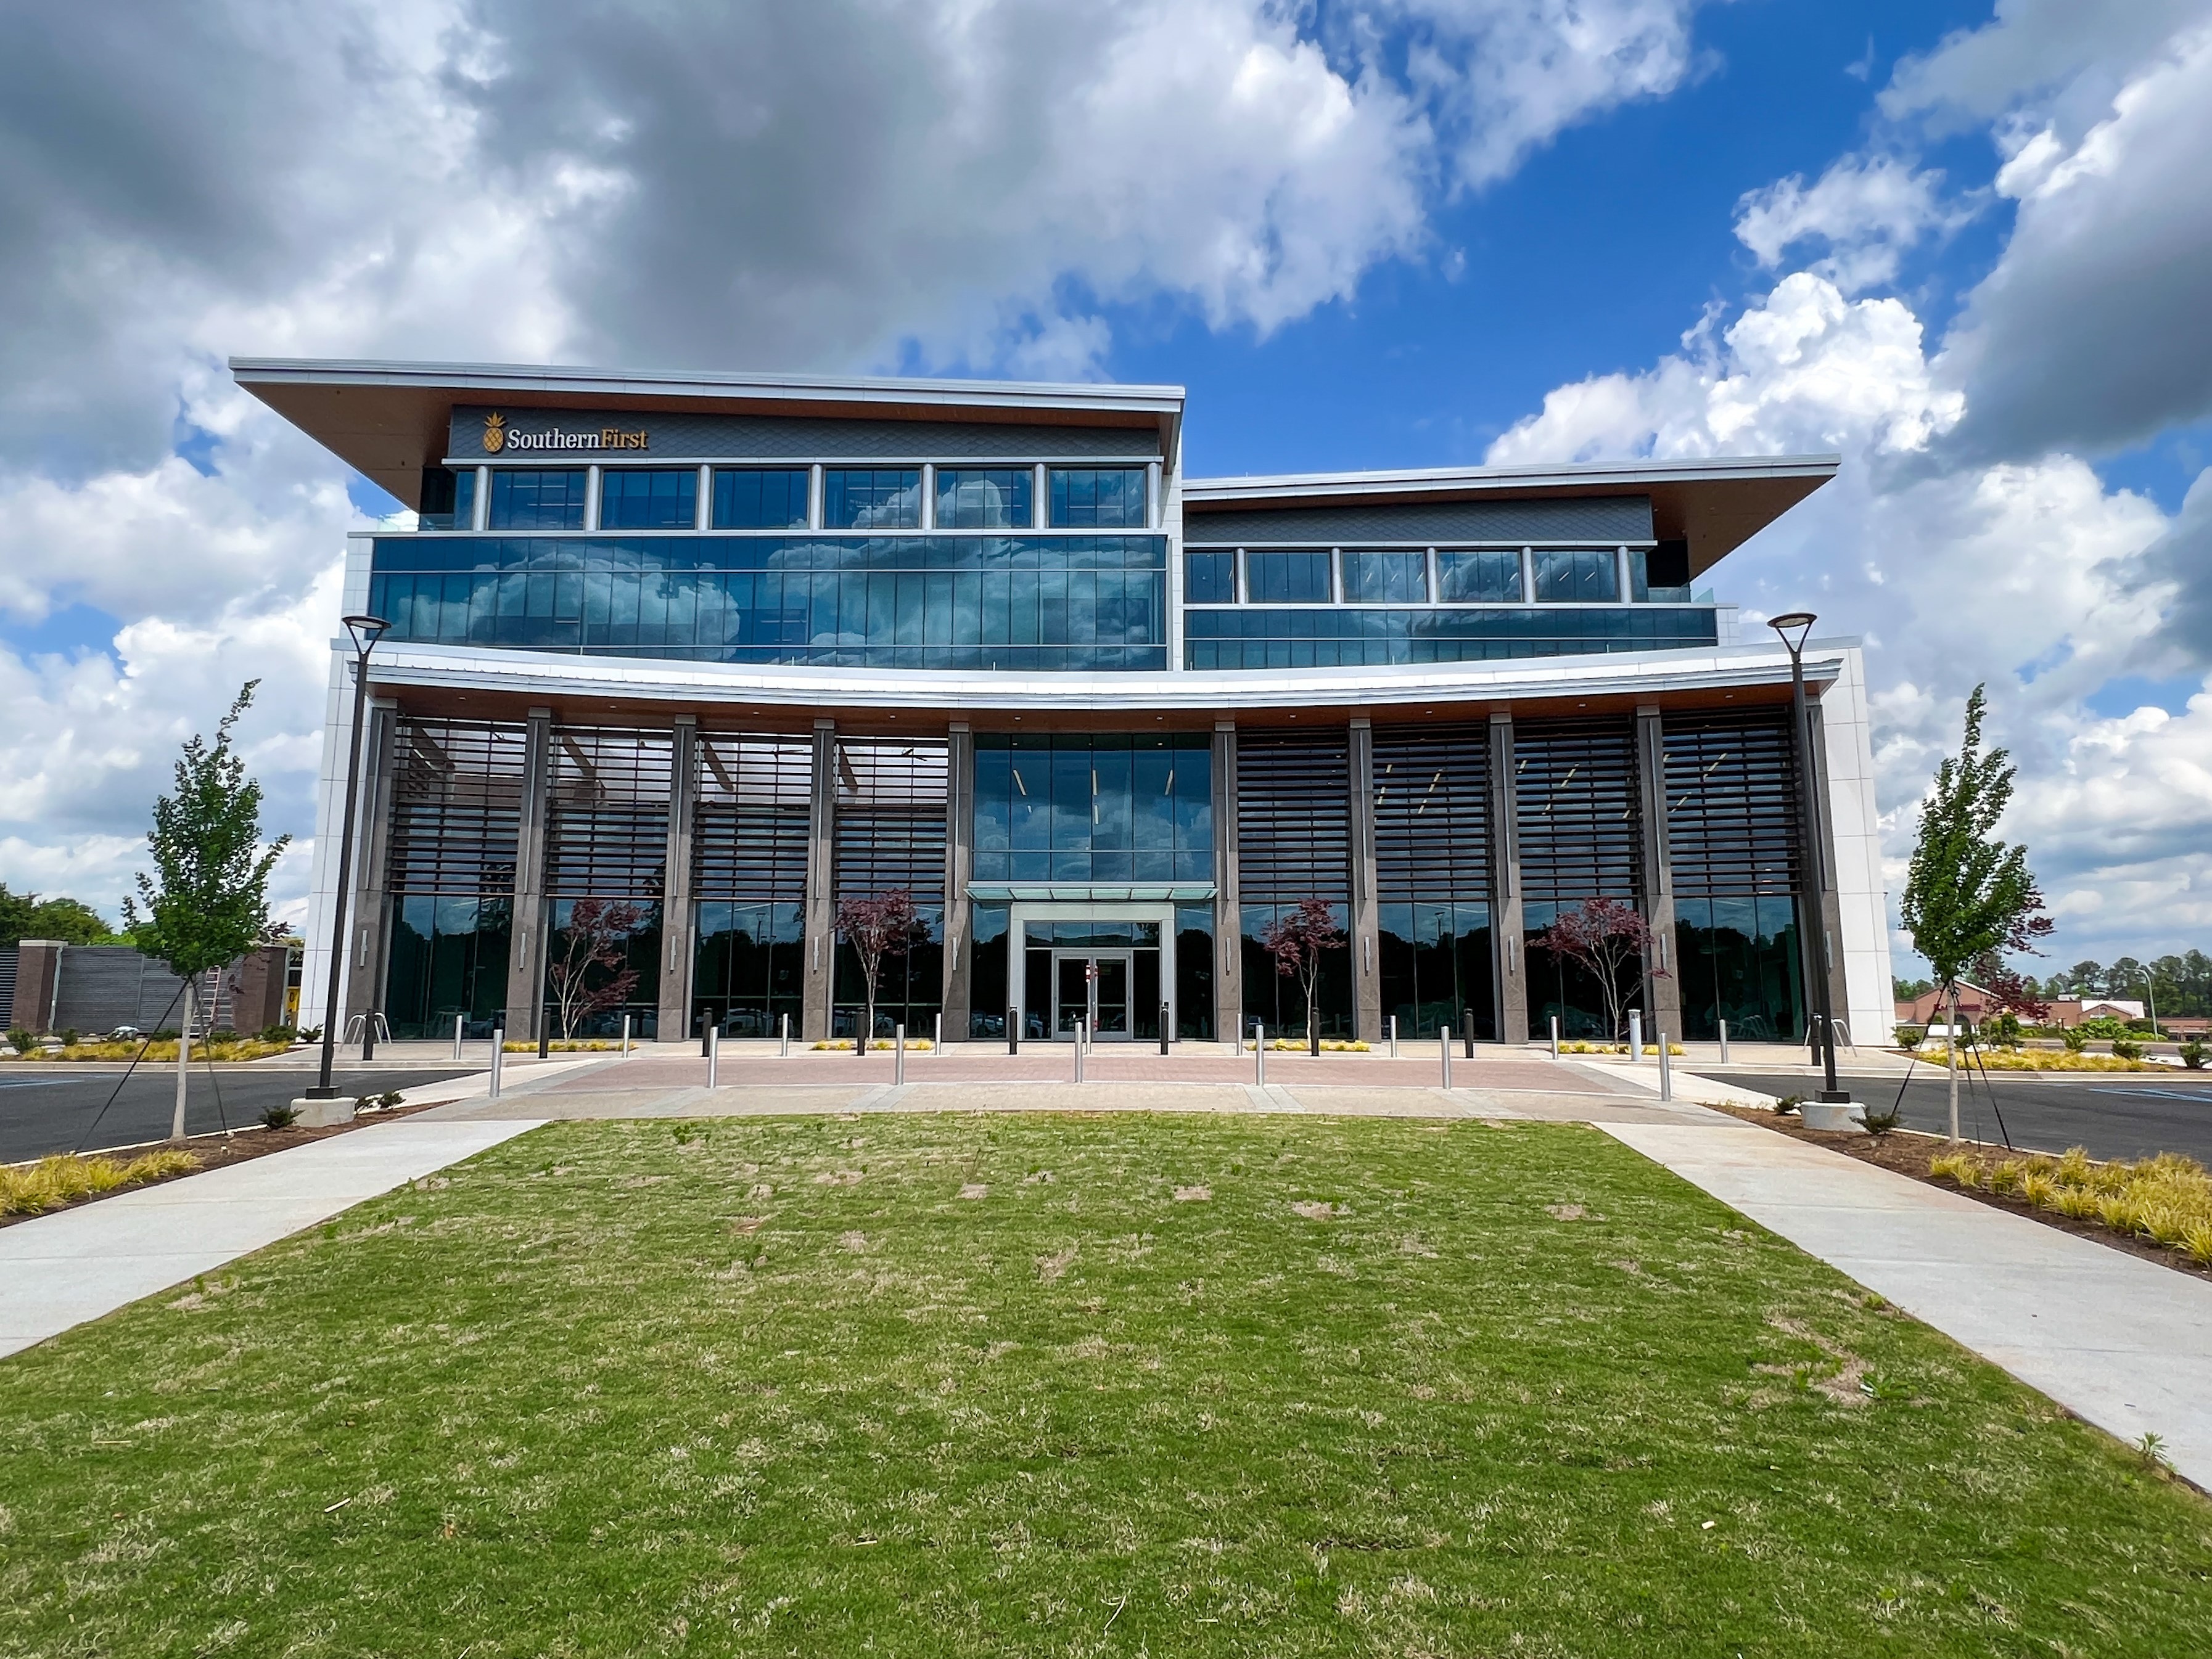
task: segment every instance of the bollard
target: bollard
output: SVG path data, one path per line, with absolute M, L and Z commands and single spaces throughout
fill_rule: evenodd
M 1394 1059 L 1400 1058 L 1398 1016 L 1393 1014 L 1389 1017 L 1388 1027 L 1389 1056 Z
M 500 1098 L 501 1091 L 504 1051 L 504 1037 L 503 1024 L 495 1023 L 493 1036 L 493 1050 L 487 1098 L 494 1099 Z
M 1261 1087 L 1265 1087 L 1266 1042 L 1266 1029 L 1263 1023 L 1255 1022 L 1254 1035 L 1255 1065 L 1255 1082 Z
M 458 1063 L 462 1057 L 465 1019 L 465 1014 L 456 1014 L 454 1030 L 453 1059 Z
M 1018 1010 L 1010 1006 L 1006 1012 L 1005 1026 L 1010 1056 L 1018 1055 L 1019 1021 Z
M 1084 1081 L 1085 1056 L 1085 1020 L 1079 1016 L 1074 1023 L 1074 1081 L 1079 1083 Z
M 376 1013 L 372 1008 L 362 1016 L 362 1060 L 365 1062 L 372 1060 L 374 1055 Z
M 780 1016 L 780 1058 L 788 1058 L 790 1050 L 790 1017 L 787 1012 Z
M 1557 1016 L 1551 1016 L 1549 1020 L 1550 1034 L 1550 1057 L 1556 1061 L 1559 1057 L 1559 1022 Z
M 1471 1061 L 1474 1057 L 1475 1044 L 1474 1016 L 1471 1007 L 1463 1010 L 1462 1021 L 1465 1057 Z
M 1667 1037 L 1662 1025 L 1656 1028 L 1660 1087 L 1659 1093 L 1661 1100 L 1670 1100 L 1673 1097 L 1671 1074 Z
M 943 1016 L 940 1011 L 933 1017 L 933 1051 L 941 1058 L 944 1052 L 943 1022 Z
M 1170 1053 L 1170 1005 L 1164 1000 L 1159 1009 L 1160 1053 L 1164 1057 Z
M 633 1015 L 625 1013 L 623 1022 L 621 1052 L 625 1057 L 630 1053 L 632 1044 Z
M 904 1085 L 906 1048 L 906 1028 L 903 1023 L 896 1023 L 894 1033 L 894 1087 Z
M 1724 1067 L 1729 1063 L 1729 1048 L 1727 1022 L 1722 1020 L 1718 1024 L 1719 1063 Z
M 712 1017 L 703 1010 L 697 1017 L 701 1044 L 700 1051 L 702 1058 L 709 1054 L 709 1044 L 708 1030 Z
M 548 1057 L 550 1051 L 550 1021 L 542 1007 L 538 1012 L 538 1015 L 540 1030 L 538 1057 L 543 1060 Z
M 1448 1091 L 1451 1087 L 1451 1055 L 1452 1036 L 1449 1023 L 1441 1021 L 1438 1027 L 1440 1044 L 1442 1087 Z
M 1642 1014 L 1640 1010 L 1632 1009 L 1628 1014 L 1628 1038 L 1629 1058 L 1632 1063 L 1640 1063 L 1643 1044 Z
M 708 1039 L 707 1087 L 711 1090 L 716 1087 L 719 1055 L 719 1026 L 708 1026 Z

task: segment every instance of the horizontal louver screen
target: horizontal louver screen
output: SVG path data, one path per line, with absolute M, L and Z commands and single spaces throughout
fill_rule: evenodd
M 1632 724 L 1626 721 L 1517 724 L 1513 733 L 1516 815 L 1523 895 L 1529 901 L 1575 903 L 1597 895 L 1630 900 L 1638 897 L 1640 827 Z
M 393 893 L 468 895 L 508 894 L 514 891 L 527 745 L 523 726 L 473 721 L 402 719 L 395 733 L 393 797 L 386 886 Z
M 1682 897 L 1787 896 L 1795 891 L 1800 824 L 1787 714 L 1668 718 L 1663 729 L 1668 841 L 1674 891 Z
M 1342 903 L 1349 899 L 1349 760 L 1346 734 L 1267 731 L 1240 731 L 1237 748 L 1238 878 L 1240 899 L 1246 904 L 1295 904 L 1309 898 Z
M 672 736 L 667 733 L 558 728 L 553 732 L 550 799 L 549 802 L 546 890 L 550 895 L 658 900 L 665 886 L 672 759 Z
M 1376 728 L 1373 750 L 1377 898 L 1382 901 L 1486 899 L 1489 893 L 1491 864 L 1487 814 L 1488 732 L 1486 725 Z
M 698 740 L 698 777 L 693 848 L 693 895 L 700 899 L 798 903 L 805 898 L 810 820 L 811 744 L 805 740 L 702 733 Z
M 901 890 L 909 893 L 918 905 L 942 905 L 946 877 L 948 750 L 944 742 L 838 742 L 835 835 L 835 891 L 840 899 L 871 897 Z

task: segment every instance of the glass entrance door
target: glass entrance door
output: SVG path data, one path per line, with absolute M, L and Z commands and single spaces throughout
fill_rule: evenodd
M 1127 952 L 1063 951 L 1054 954 L 1054 1037 L 1072 1039 L 1078 1020 L 1085 1020 L 1095 1038 L 1125 1041 L 1131 1034 L 1131 954 Z

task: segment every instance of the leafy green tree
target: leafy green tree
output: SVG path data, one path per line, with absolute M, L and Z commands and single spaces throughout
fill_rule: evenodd
M 1947 1068 L 1950 1075 L 1950 1138 L 1960 1138 L 1955 1042 L 1959 979 L 1972 964 L 2010 952 L 2030 951 L 2054 929 L 2028 865 L 2026 849 L 1998 839 L 1994 832 L 2013 794 L 2015 773 L 2005 748 L 1982 749 L 1985 689 L 1978 685 L 1967 700 L 1961 753 L 1942 760 L 1920 813 L 1917 837 L 1900 906 L 1901 918 L 1948 1000 Z
M 238 960 L 269 936 L 267 881 L 290 837 L 264 845 L 260 824 L 263 792 L 233 747 L 233 730 L 252 701 L 258 680 L 247 681 L 218 726 L 213 745 L 198 734 L 187 741 L 175 769 L 175 793 L 157 800 L 148 841 L 158 878 L 141 873 L 136 881 L 146 907 L 143 917 L 131 899 L 125 900 L 125 918 L 141 950 L 163 962 L 185 984 L 172 1140 L 183 1140 L 194 984 L 199 977 Z
M 15 947 L 26 938 L 58 940 L 70 945 L 93 945 L 126 942 L 88 905 L 68 896 L 42 899 L 38 893 L 15 894 L 0 883 L 0 948 Z

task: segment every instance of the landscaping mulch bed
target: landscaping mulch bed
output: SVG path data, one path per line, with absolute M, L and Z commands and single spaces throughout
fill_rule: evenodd
M 2033 1204 L 2019 1196 L 1966 1189 L 1929 1174 L 1929 1159 L 1948 1144 L 1945 1137 L 1899 1129 L 1880 1135 L 1842 1134 L 1811 1129 L 1795 1116 L 1782 1116 L 1763 1108 L 1724 1105 L 1711 1107 L 1741 1120 L 1840 1153 L 1929 1184 L 2025 1217 L 2199 1278 L 2212 1281 L 2212 1271 L 2194 1262 L 2185 1253 L 2136 1236 L 2118 1234 L 2094 1221 L 2071 1217 Z M 1996 1143 L 1966 1141 L 1965 1146 L 2024 1157 L 2039 1154 L 2011 1153 Z
M 195 1169 L 83 1196 L 34 1214 L 0 1214 L 0 1228 L 58 1214 L 125 1193 L 141 1190 L 343 1134 L 383 1122 L 411 1116 L 442 1102 L 425 1102 L 374 1111 L 343 1124 L 319 1128 L 295 1125 L 276 1129 L 257 1124 L 228 1135 L 219 1132 L 189 1136 L 184 1147 L 201 1161 Z M 88 1158 L 106 1157 L 124 1164 L 141 1153 L 160 1149 L 169 1143 L 157 1142 L 135 1147 L 105 1149 L 81 1154 Z

